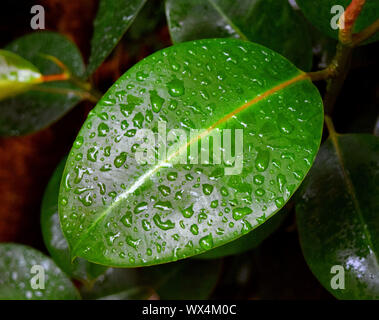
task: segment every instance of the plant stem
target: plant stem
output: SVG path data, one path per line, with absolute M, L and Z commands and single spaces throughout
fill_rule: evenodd
M 355 34 L 352 36 L 353 38 L 352 44 L 354 47 L 360 44 L 371 37 L 372 36 L 377 32 L 379 31 L 379 20 L 378 18 L 375 22 L 363 30 L 359 33 Z
M 364 6 L 366 2 L 366 0 L 352 0 L 350 4 L 347 8 L 344 14 L 340 20 L 340 22 L 344 21 L 343 22 L 339 32 L 339 42 L 347 46 L 352 46 L 353 42 L 352 32 L 354 25 Z

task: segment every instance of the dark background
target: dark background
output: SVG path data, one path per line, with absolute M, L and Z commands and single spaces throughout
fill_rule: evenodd
M 0 242 L 17 242 L 27 244 L 46 252 L 42 239 L 39 220 L 41 199 L 50 176 L 61 158 L 70 150 L 72 143 L 88 112 L 94 106 L 88 102 L 82 102 L 62 119 L 43 131 L 22 137 L 0 138 Z M 215 289 L 212 298 L 259 299 L 334 299 L 331 295 L 320 285 L 307 266 L 302 254 L 298 239 L 294 210 L 290 202 L 291 212 L 282 226 L 258 248 L 238 256 L 225 258 L 220 282 Z M 1 0 L 0 5 L 0 48 L 18 37 L 34 31 L 30 26 L 31 13 L 30 8 L 37 3 L 45 7 L 46 21 L 46 29 L 62 33 L 76 43 L 86 62 L 89 55 L 92 24 L 98 5 L 97 0 L 42 0 L 38 1 L 24 0 Z M 379 86 L 377 80 L 379 51 L 377 45 L 373 44 L 359 48 L 355 52 L 351 70 L 333 113 L 333 118 L 337 131 L 341 133 L 373 132 L 378 116 Z M 98 89 L 104 91 L 130 67 L 144 57 L 157 50 L 171 45 L 161 1 L 151 0 L 151 8 L 146 8 L 148 17 L 143 31 L 131 28 L 108 59 L 96 72 L 92 79 Z M 314 69 L 317 69 L 319 56 L 315 56 Z M 320 86 L 320 91 L 324 92 L 324 87 Z

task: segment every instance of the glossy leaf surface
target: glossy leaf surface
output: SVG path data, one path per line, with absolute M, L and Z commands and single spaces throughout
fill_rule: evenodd
M 346 10 L 351 1 L 351 0 L 295 0 L 303 12 L 307 19 L 325 34 L 335 39 L 338 39 L 338 29 L 335 30 L 332 26 L 339 20 L 335 18 L 339 16 L 341 10 L 331 12 L 333 6 L 341 6 Z M 367 0 L 360 15 L 357 20 L 353 30 L 356 33 L 361 31 L 376 21 L 379 16 L 379 2 L 377 1 Z M 379 40 L 379 33 L 370 38 L 367 42 L 373 42 Z
M 234 39 L 214 39 L 183 43 L 158 52 L 140 62 L 121 77 L 99 102 L 89 116 L 75 141 L 66 164 L 59 197 L 59 211 L 62 228 L 74 255 L 105 265 L 130 267 L 163 263 L 202 253 L 242 236 L 270 217 L 282 207 L 300 184 L 311 165 L 319 146 L 323 122 L 322 102 L 317 90 L 305 75 L 279 54 L 259 45 Z M 195 150 L 199 141 L 206 142 L 209 135 L 217 136 L 225 128 L 240 133 L 240 141 L 229 139 L 231 148 L 237 155 L 233 161 L 224 153 L 222 162 L 218 164 L 201 157 L 191 165 L 195 157 L 188 159 L 191 147 Z M 155 132 L 165 124 L 167 131 L 182 128 L 183 132 L 172 132 L 167 135 L 167 157 L 149 164 L 142 164 L 135 156 L 137 150 L 144 149 L 145 140 L 138 131 L 142 128 Z M 191 143 L 185 138 L 175 142 L 178 134 L 190 136 L 191 129 L 203 130 L 193 135 Z M 166 142 L 146 148 L 154 151 L 156 147 L 163 149 Z M 223 151 L 216 144 L 214 151 Z M 188 163 L 181 165 L 178 159 Z
M 166 0 L 166 12 L 171 36 L 174 43 L 197 39 L 234 37 L 258 43 L 278 52 L 286 57 L 302 70 L 308 71 L 312 64 L 312 51 L 310 38 L 306 24 L 296 12 L 292 9 L 287 0 L 242 0 L 238 1 L 232 0 Z
M 51 259 L 35 249 L 23 245 L 7 243 L 1 243 L 0 248 L 0 299 L 13 300 L 55 300 L 78 299 L 79 295 L 75 287 L 69 279 L 56 265 Z M 40 279 L 32 279 L 41 274 L 41 269 L 32 269 L 35 265 L 39 268 L 43 268 L 44 276 L 44 289 L 32 289 L 36 285 L 41 285 Z
M 89 60 L 89 64 L 87 68 L 87 76 L 94 72 L 111 52 L 126 31 L 130 26 L 140 10 L 143 6 L 146 0 L 100 0 L 98 12 L 94 24 L 94 30 L 93 37 L 91 41 L 91 55 Z
M 260 243 L 266 239 L 270 234 L 276 231 L 283 221 L 285 217 L 287 212 L 286 208 L 283 208 L 270 219 L 269 220 L 246 235 L 245 235 L 234 241 L 230 242 L 225 245 L 216 248 L 202 254 L 194 257 L 200 259 L 213 259 L 242 253 L 252 249 L 260 245 Z
M 71 258 L 69 248 L 67 241 L 64 237 L 60 226 L 58 210 L 58 197 L 60 184 L 66 160 L 64 157 L 52 176 L 46 188 L 41 207 L 41 225 L 42 233 L 45 245 L 53 259 L 62 270 L 71 277 L 89 283 L 106 271 L 106 267 L 90 263 L 83 259 L 78 258 L 71 262 Z
M 297 203 L 297 220 L 301 243 L 305 258 L 312 271 L 324 287 L 330 291 L 335 297 L 342 299 L 379 299 L 379 215 L 379 185 L 378 181 L 379 173 L 379 138 L 373 135 L 338 135 L 335 141 L 329 139 L 323 144 L 317 157 L 316 161 L 302 187 L 301 197 Z M 335 289 L 331 288 L 332 278 L 337 275 L 330 272 L 334 265 L 342 266 L 345 271 L 345 289 Z
M 77 87 L 67 81 L 54 82 L 44 83 L 34 87 L 33 90 L 11 98 L 0 101 L 0 135 L 6 136 L 19 135 L 34 132 L 46 127 L 60 118 L 81 100 Z M 49 55 L 57 58 L 66 65 L 73 74 L 78 77 L 82 77 L 84 73 L 84 64 L 80 53 L 76 46 L 65 37 L 56 33 L 48 32 L 37 32 L 19 38 L 8 45 L 6 49 L 15 53 L 34 64 L 44 75 L 53 74 L 58 74 L 62 72 L 56 64 L 45 57 Z
M 19 56 L 9 51 L 5 50 L 0 50 L 0 100 L 17 94 L 27 90 L 33 85 L 37 83 L 41 82 L 41 74 L 37 68 L 32 64 L 26 60 Z

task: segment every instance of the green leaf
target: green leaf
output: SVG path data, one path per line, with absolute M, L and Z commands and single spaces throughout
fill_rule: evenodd
M 60 118 L 81 100 L 79 88 L 67 81 L 54 82 L 44 83 L 34 87 L 32 91 L 1 101 L 0 102 L 0 136 L 7 136 L 20 135 L 34 132 L 46 127 Z M 45 75 L 52 74 L 57 74 L 62 72 L 58 66 L 50 60 L 45 57 L 48 55 L 58 58 L 76 77 L 82 77 L 84 73 L 84 64 L 80 53 L 76 46 L 65 37 L 56 33 L 48 32 L 38 32 L 18 38 L 5 48 L 19 55 L 33 64 Z
M 153 283 L 152 286 L 157 293 L 160 299 L 165 300 L 203 300 L 208 298 L 216 285 L 220 275 L 222 264 L 221 259 L 215 260 L 203 261 L 190 259 L 153 267 L 142 268 L 141 282 Z
M 0 299 L 7 300 L 49 300 L 78 299 L 79 295 L 75 287 L 67 277 L 56 265 L 51 259 L 40 252 L 30 247 L 18 244 L 2 243 L 0 247 Z M 40 281 L 42 277 L 40 272 L 44 273 L 44 289 L 33 289 L 34 285 L 43 285 Z
M 259 226 L 252 231 L 246 235 L 241 237 L 238 239 L 220 247 L 211 250 L 200 255 L 193 257 L 200 259 L 213 259 L 233 255 L 240 254 L 247 251 L 257 247 L 271 234 L 277 230 L 283 221 L 287 213 L 287 209 L 285 207 L 277 213 L 263 225 Z
M 305 75 L 279 54 L 259 45 L 235 39 L 213 39 L 182 43 L 155 53 L 137 64 L 122 76 L 98 103 L 82 127 L 68 158 L 59 197 L 59 211 L 62 228 L 74 255 L 104 265 L 130 267 L 163 263 L 199 254 L 238 238 L 262 223 L 283 207 L 300 184 L 310 167 L 319 147 L 323 122 L 322 101 L 316 88 Z M 190 144 L 187 139 L 174 143 L 169 134 L 167 157 L 149 164 L 141 164 L 135 157 L 138 144 L 146 144 L 141 128 L 157 132 L 159 125 L 161 133 L 180 128 L 189 138 L 191 129 L 204 130 L 193 135 Z M 222 164 L 207 164 L 206 157 L 201 157 L 196 165 L 177 163 L 180 158 L 187 160 L 186 151 L 207 142 L 207 137 L 220 135 L 224 129 L 242 133 L 239 143 L 235 144 L 235 137 L 230 139 L 231 151 L 236 150 L 237 158 L 229 160 L 221 147 L 215 146 L 215 152 L 224 153 Z M 157 145 L 147 147 L 154 152 Z
M 333 139 L 329 138 L 322 146 L 315 162 L 301 190 L 301 197 L 296 206 L 298 227 L 303 253 L 309 266 L 322 285 L 338 298 L 343 299 L 379 299 L 379 218 L 378 214 L 379 210 L 378 196 L 379 192 L 379 138 L 374 136 L 361 134 L 352 134 L 348 135 L 338 135 Z M 336 265 L 342 266 L 345 271 L 345 289 L 332 289 L 331 284 L 332 279 L 336 274 L 331 273 L 331 268 Z
M 84 259 L 78 258 L 72 262 L 71 259 L 69 247 L 67 242 L 63 235 L 59 221 L 58 208 L 58 197 L 60 184 L 64 168 L 66 161 L 65 157 L 58 166 L 52 176 L 46 188 L 41 207 L 41 226 L 43 238 L 46 246 L 52 258 L 63 271 L 71 277 L 83 281 L 88 284 L 89 284 L 100 275 L 106 271 L 107 267 L 90 263 Z
M 93 37 L 91 41 L 91 53 L 87 70 L 87 75 L 92 74 L 101 64 L 110 53 L 130 26 L 137 15 L 147 0 L 101 0 L 96 18 L 94 22 L 94 30 Z
M 104 275 L 101 275 L 92 288 L 84 287 L 81 288 L 81 293 L 84 299 L 110 299 L 123 300 L 128 299 L 146 299 L 154 295 L 158 295 L 160 299 L 172 300 L 185 299 L 204 299 L 208 298 L 216 284 L 220 274 L 222 265 L 221 260 L 200 261 L 188 260 L 153 267 L 121 269 L 117 268 L 109 268 Z
M 32 86 L 37 83 L 41 82 L 41 74 L 37 68 L 32 64 L 19 56 L 9 51 L 3 50 L 0 49 L 0 100 L 20 93 L 28 90 Z
M 309 71 L 312 65 L 312 52 L 311 41 L 306 24 L 300 16 L 292 9 L 287 0 L 241 0 L 237 2 L 233 0 L 166 0 L 166 12 L 171 36 L 174 43 L 207 38 L 234 37 L 252 41 L 263 45 L 282 54 L 303 70 Z
M 335 6 L 341 6 L 346 10 L 351 1 L 352 0 L 320 0 L 316 1 L 312 0 L 295 0 L 308 20 L 321 31 L 325 34 L 335 39 L 338 39 L 338 34 L 339 30 L 334 30 L 332 26 L 332 19 L 339 21 L 334 17 L 338 17 L 338 13 L 331 13 L 332 7 Z M 366 1 L 362 11 L 355 24 L 353 29 L 354 33 L 359 32 L 369 26 L 377 20 L 379 16 L 379 1 Z M 369 39 L 367 43 L 374 42 L 379 40 L 379 33 L 378 33 Z

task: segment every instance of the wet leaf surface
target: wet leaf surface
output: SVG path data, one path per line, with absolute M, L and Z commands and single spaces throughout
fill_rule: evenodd
M 100 0 L 98 12 L 94 24 L 94 31 L 91 43 L 91 55 L 89 60 L 89 64 L 87 68 L 87 75 L 92 74 L 101 64 L 111 52 L 126 31 L 130 26 L 137 15 L 147 0 Z
M 58 201 L 59 189 L 66 160 L 66 156 L 57 167 L 48 184 L 42 201 L 41 212 L 41 226 L 44 242 L 49 252 L 53 259 L 63 271 L 71 277 L 85 282 L 89 284 L 100 275 L 106 271 L 107 267 L 90 263 L 83 259 L 78 258 L 71 262 L 70 251 L 67 241 L 64 237 L 60 226 L 58 210 Z
M 33 88 L 33 90 L 2 101 L 0 101 L 0 136 L 11 136 L 27 134 L 37 131 L 46 127 L 59 119 L 78 103 L 81 99 L 78 95 L 73 93 L 79 88 L 66 81 L 60 81 L 41 84 Z M 6 49 L 15 53 L 34 64 L 44 75 L 61 73 L 60 68 L 54 63 L 43 55 L 49 55 L 57 58 L 66 65 L 71 72 L 78 77 L 82 77 L 84 73 L 84 64 L 80 53 L 76 46 L 65 37 L 56 33 L 50 32 L 37 32 L 19 38 L 8 45 Z
M 56 265 L 51 259 L 40 252 L 30 247 L 18 244 L 2 243 L 0 246 L 0 299 L 13 300 L 55 300 L 78 299 L 79 295 L 75 287 L 69 279 Z M 32 278 L 39 275 L 41 269 L 32 270 L 33 266 L 37 266 L 44 269 L 44 289 L 33 289 L 34 284 L 41 285 L 39 281 Z
M 312 52 L 311 41 L 307 26 L 303 19 L 292 9 L 287 0 L 243 0 L 237 2 L 233 0 L 167 0 L 166 5 L 166 12 L 171 36 L 174 43 L 207 38 L 238 38 L 258 43 L 278 52 L 286 57 L 302 70 L 309 71 L 312 65 Z
M 339 299 L 379 299 L 379 239 L 378 235 L 379 225 L 378 179 L 379 175 L 379 138 L 371 135 L 350 134 L 348 135 L 338 135 L 335 140 L 329 138 L 322 146 L 315 162 L 301 189 L 301 197 L 297 204 L 297 221 L 303 253 L 310 268 L 323 286 Z M 334 265 L 342 266 L 345 270 L 344 289 L 331 288 L 332 278 L 337 275 L 330 272 Z
M 41 81 L 41 74 L 37 68 L 32 64 L 26 60 L 19 56 L 9 51 L 5 50 L 0 50 L 0 100 L 17 94 L 27 90 L 33 85 Z
M 318 91 L 302 72 L 280 55 L 259 45 L 234 39 L 215 39 L 183 43 L 158 52 L 140 62 L 123 75 L 105 95 L 90 114 L 73 145 L 65 169 L 59 197 L 59 211 L 63 232 L 73 250 L 72 254 L 103 265 L 128 267 L 150 265 L 172 261 L 202 253 L 236 239 L 250 231 L 281 209 L 298 187 L 311 166 L 319 146 L 323 122 L 322 102 Z M 230 129 L 244 139 L 236 142 L 229 136 L 230 147 L 238 155 L 232 160 L 223 153 L 223 162 L 217 164 L 201 156 L 196 162 L 190 151 L 191 147 L 195 150 L 198 142 L 206 143 L 209 136 L 216 137 L 225 129 Z M 141 164 L 135 156 L 147 147 L 146 140 L 138 132 L 140 128 L 167 132 L 173 129 L 183 129 L 168 134 L 168 140 L 147 148 L 151 151 L 167 149 L 167 158 L 163 156 L 152 164 Z M 177 139 L 181 134 L 190 137 L 191 129 L 204 130 L 193 135 L 192 139 Z M 216 145 L 213 151 L 224 150 Z M 223 147 L 228 145 L 228 134 Z M 165 124 L 167 130 L 161 130 Z

